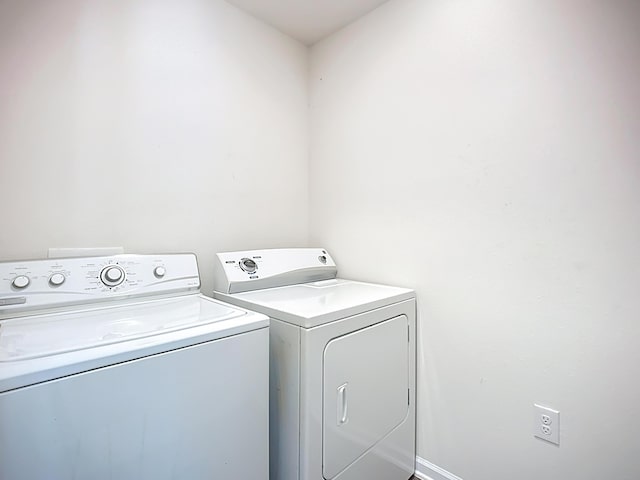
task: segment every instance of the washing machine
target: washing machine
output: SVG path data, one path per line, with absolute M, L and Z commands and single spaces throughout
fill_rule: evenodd
M 326 250 L 318 248 L 241 251 L 216 254 L 214 298 L 268 315 L 270 320 L 270 480 L 406 480 L 415 472 L 415 397 L 416 307 L 414 292 L 409 289 L 338 279 L 336 264 Z
M 201 295 L 197 261 L 193 254 L 134 255 L 0 262 L 0 480 L 86 479 L 99 480 L 200 480 L 246 478 L 268 480 L 268 317 Z

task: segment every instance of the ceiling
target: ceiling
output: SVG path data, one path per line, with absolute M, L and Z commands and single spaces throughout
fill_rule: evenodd
M 288 35 L 310 45 L 339 29 L 382 4 L 388 0 L 226 0 L 230 3 L 273 26 Z

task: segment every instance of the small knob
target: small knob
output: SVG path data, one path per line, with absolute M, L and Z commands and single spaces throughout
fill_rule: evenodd
M 65 282 L 66 278 L 64 274 L 60 273 L 54 273 L 49 279 L 49 283 L 53 286 L 59 286 L 63 284 Z
M 108 280 L 112 282 L 116 282 L 121 279 L 122 275 L 122 271 L 116 268 L 111 268 L 106 271 L 105 276 Z
M 26 287 L 30 284 L 30 278 L 24 275 L 20 275 L 20 276 L 15 277 L 12 283 L 13 286 L 18 289 L 22 289 Z
M 166 272 L 166 271 L 165 267 L 161 266 L 159 266 L 154 269 L 154 274 L 157 278 L 161 278 L 165 276 Z
M 107 266 L 101 271 L 100 277 L 103 283 L 108 286 L 116 286 L 120 284 L 124 281 L 125 276 L 124 272 L 121 267 L 115 266 Z
M 255 261 L 251 259 L 247 258 L 244 258 L 239 261 L 240 268 L 244 271 L 248 273 L 254 273 L 257 269 L 257 265 Z

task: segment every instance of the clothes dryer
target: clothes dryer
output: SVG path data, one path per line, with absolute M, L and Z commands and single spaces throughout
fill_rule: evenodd
M 306 249 L 285 249 L 219 253 L 216 258 L 214 298 L 271 316 L 270 331 L 270 479 L 276 480 L 407 480 L 415 471 L 415 394 L 416 314 L 415 293 L 409 289 L 338 279 L 336 264 L 325 249 Z

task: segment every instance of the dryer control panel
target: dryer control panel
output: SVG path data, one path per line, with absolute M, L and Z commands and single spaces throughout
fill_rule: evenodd
M 337 268 L 334 261 L 325 249 L 319 248 L 294 248 L 290 249 L 272 249 L 218 253 L 216 257 L 214 274 L 215 290 L 222 293 L 237 293 L 261 289 L 326 280 L 335 278 L 337 274 Z
M 165 254 L 163 255 L 123 255 L 0 262 L 0 318 L 11 316 L 18 316 L 22 313 L 68 305 L 142 296 L 168 294 L 180 292 L 199 291 L 200 283 L 197 262 L 194 254 Z

